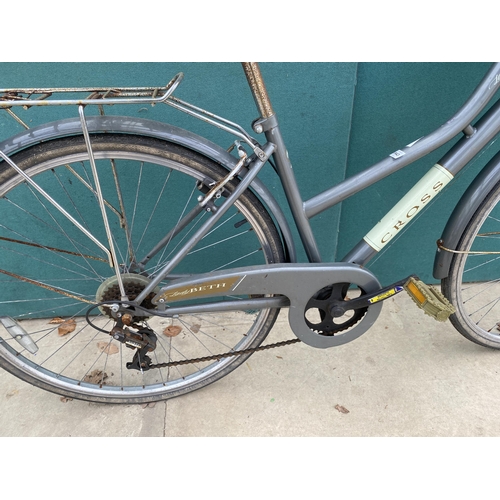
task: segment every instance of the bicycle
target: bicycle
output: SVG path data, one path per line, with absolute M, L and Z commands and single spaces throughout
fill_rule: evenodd
M 2 294 L 0 300 L 0 366 L 28 383 L 70 398 L 109 403 L 143 403 L 179 396 L 211 384 L 234 370 L 262 345 L 281 308 L 288 308 L 288 322 L 296 338 L 279 345 L 301 341 L 315 348 L 327 348 L 353 341 L 367 331 L 377 319 L 384 300 L 406 290 L 420 308 L 440 322 L 448 319 L 465 338 L 489 348 L 500 348 L 500 333 L 494 309 L 499 301 L 493 294 L 497 280 L 490 269 L 497 261 L 495 214 L 500 196 L 500 152 L 495 155 L 479 173 L 453 211 L 438 244 L 433 275 L 442 282 L 442 294 L 411 275 L 384 288 L 365 265 L 406 228 L 453 179 L 500 132 L 500 100 L 478 119 L 500 85 L 500 64 L 493 65 L 463 107 L 441 127 L 350 178 L 309 199 L 302 200 L 273 108 L 257 63 L 241 63 L 260 116 L 252 124 L 253 133 L 266 139 L 260 142 L 240 125 L 172 96 L 184 76 L 180 72 L 165 87 L 33 89 L 0 89 L 0 105 L 17 120 L 16 106 L 77 106 L 79 116 L 34 127 L 0 143 L 0 229 Z M 340 262 L 322 263 L 309 219 L 432 152 L 460 133 L 462 138 Z M 198 135 L 170 124 L 124 116 L 106 116 L 104 106 L 135 103 L 166 104 L 236 136 L 229 151 Z M 269 163 L 280 179 L 309 263 L 297 263 L 296 244 L 284 212 L 257 174 Z M 100 115 L 86 116 L 88 106 L 99 106 Z

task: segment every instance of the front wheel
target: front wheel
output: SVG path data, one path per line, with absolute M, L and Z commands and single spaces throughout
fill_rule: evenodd
M 444 294 L 456 308 L 456 313 L 449 318 L 456 329 L 466 338 L 480 345 L 500 350 L 500 182 L 490 192 L 485 198 L 463 232 L 456 250 L 464 253 L 458 253 L 453 256 L 448 277 L 442 280 L 442 290 Z
M 27 382 L 62 395 L 97 402 L 124 403 L 143 403 L 181 395 L 203 387 L 225 376 L 247 359 L 247 355 L 146 370 L 127 368 L 136 351 L 110 336 L 114 321 L 106 308 L 93 307 L 96 303 L 121 299 L 116 279 L 104 252 L 94 241 L 107 242 L 87 150 L 82 137 L 72 137 L 41 144 L 19 153 L 11 159 L 80 224 L 79 229 L 8 165 L 0 165 L 0 315 L 4 322 L 0 329 L 0 366 Z M 108 218 L 127 296 L 133 300 L 211 213 L 199 209 L 197 199 L 207 187 L 224 177 L 228 171 L 209 159 L 177 145 L 151 138 L 103 134 L 91 136 L 92 145 Z M 257 347 L 266 337 L 279 312 L 274 309 L 257 311 L 193 314 L 167 319 L 152 315 L 148 318 L 131 318 L 132 328 L 154 332 L 156 346 L 148 355 L 153 365 L 211 356 L 229 351 Z M 279 234 L 271 218 L 257 198 L 248 190 L 159 286 L 185 276 L 235 267 L 283 262 L 284 254 Z M 38 351 L 34 356 L 21 338 L 16 339 L 16 325 L 22 328 Z M 220 204 L 237 185 L 233 180 L 216 204 Z M 152 307 L 149 296 L 141 305 Z M 16 322 L 9 330 L 10 317 Z M 245 297 L 226 297 L 231 301 Z

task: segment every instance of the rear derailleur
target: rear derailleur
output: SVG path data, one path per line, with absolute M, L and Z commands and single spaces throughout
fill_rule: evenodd
M 130 349 L 137 349 L 131 362 L 126 363 L 126 369 L 134 369 L 142 372 L 149 370 L 153 360 L 146 354 L 155 350 L 157 342 L 157 336 L 151 329 L 132 324 L 130 325 L 137 329 L 137 333 L 131 330 L 124 325 L 127 320 L 125 313 L 124 320 L 118 318 L 115 325 L 110 334 L 114 339 L 122 343 Z

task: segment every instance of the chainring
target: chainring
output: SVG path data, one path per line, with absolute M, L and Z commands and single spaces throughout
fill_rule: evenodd
M 334 317 L 330 311 L 330 305 L 334 302 L 343 302 L 350 299 L 347 296 L 351 283 L 336 283 L 323 288 L 316 293 L 308 302 L 305 309 L 305 321 L 308 327 L 317 334 L 328 336 L 332 336 L 338 333 L 348 330 L 359 322 L 364 316 L 368 310 L 368 307 L 352 310 L 345 314 L 339 317 Z M 365 294 L 364 290 L 358 287 L 361 292 L 361 295 Z

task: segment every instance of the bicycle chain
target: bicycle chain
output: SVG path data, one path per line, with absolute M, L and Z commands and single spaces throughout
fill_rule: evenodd
M 301 340 L 297 338 L 289 340 L 275 343 L 242 350 L 238 351 L 232 351 L 220 354 L 197 358 L 175 361 L 149 365 L 148 369 L 164 368 L 210 361 L 218 361 L 224 358 L 237 356 L 247 354 L 252 354 L 252 353 L 290 345 L 301 342 Z M 361 320 L 366 312 L 364 312 L 361 317 L 357 318 L 356 322 L 343 327 L 342 326 L 329 333 L 332 334 L 338 333 L 351 328 Z
M 220 354 L 198 358 L 189 359 L 149 365 L 148 369 L 165 368 L 172 367 L 181 365 L 199 363 L 209 361 L 219 361 L 224 358 L 242 355 L 270 349 L 290 345 L 301 342 L 299 338 L 289 340 L 263 346 L 259 346 L 255 348 L 251 348 L 238 351 L 228 352 Z
M 251 354 L 255 352 L 267 350 L 274 348 L 282 347 L 301 342 L 299 338 L 289 340 L 263 346 L 259 346 L 255 348 L 251 348 L 238 351 L 234 351 L 205 357 L 182 360 L 149 365 L 147 369 L 165 368 L 189 364 L 200 363 L 202 362 L 219 360 L 228 357 L 232 357 L 247 354 Z M 348 329 L 349 327 L 340 328 L 334 332 L 338 333 Z

